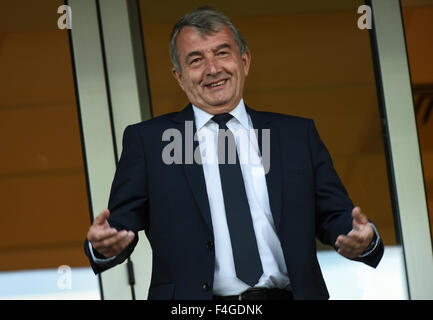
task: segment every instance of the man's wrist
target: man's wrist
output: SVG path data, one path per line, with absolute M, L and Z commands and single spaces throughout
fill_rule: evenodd
M 100 253 L 92 246 L 92 251 L 95 257 L 95 258 L 100 259 L 107 259 L 107 257 L 106 257 Z
M 365 250 L 366 252 L 369 251 L 373 250 L 376 244 L 377 238 L 377 236 L 375 232 L 373 232 L 373 236 L 372 240 L 366 250 Z
M 360 258 L 366 257 L 368 255 L 373 252 L 376 248 L 380 240 L 380 237 L 376 228 L 373 223 L 370 222 L 371 227 L 372 225 L 373 231 L 373 238 L 369 245 L 359 257 Z
M 95 250 L 89 240 L 89 250 L 92 258 L 95 263 L 102 265 L 111 261 L 115 259 L 116 257 L 117 256 L 110 257 L 108 258 L 102 255 Z

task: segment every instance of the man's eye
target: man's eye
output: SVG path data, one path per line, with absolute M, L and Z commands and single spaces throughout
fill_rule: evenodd
M 199 58 L 194 58 L 196 59 L 192 59 L 190 62 L 191 66 L 193 64 L 199 63 L 197 62 L 200 62 L 201 59 Z
M 228 54 L 228 52 L 226 51 L 222 51 L 218 52 L 219 57 L 220 56 L 224 56 Z

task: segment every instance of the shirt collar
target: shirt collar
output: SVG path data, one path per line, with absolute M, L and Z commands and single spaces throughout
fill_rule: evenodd
M 249 127 L 248 115 L 245 106 L 243 99 L 241 99 L 238 105 L 233 110 L 229 112 L 245 129 L 248 129 Z M 192 104 L 196 125 L 196 130 L 200 130 L 214 115 L 207 112 L 199 108 Z

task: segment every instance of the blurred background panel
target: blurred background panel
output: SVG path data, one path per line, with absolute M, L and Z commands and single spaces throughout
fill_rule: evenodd
M 428 203 L 430 226 L 430 230 L 433 231 L 433 35 L 433 0 L 402 0 L 402 10 L 407 49 L 408 59 L 409 63 L 417 125 L 423 168 L 425 186 Z
M 0 1 L 0 144 L 1 148 L 0 167 L 0 190 L 1 206 L 0 223 L 2 230 L 0 237 L 0 271 L 58 268 L 61 264 L 73 267 L 89 266 L 83 251 L 83 241 L 89 225 L 90 217 L 76 98 L 68 31 L 59 29 L 57 23 L 60 16 L 56 10 L 65 2 L 56 0 L 44 1 Z

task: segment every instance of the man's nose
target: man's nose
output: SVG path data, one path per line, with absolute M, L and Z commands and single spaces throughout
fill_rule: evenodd
M 220 71 L 220 66 L 217 60 L 215 57 L 211 57 L 207 59 L 207 66 L 206 71 L 207 75 L 214 75 L 219 73 Z

